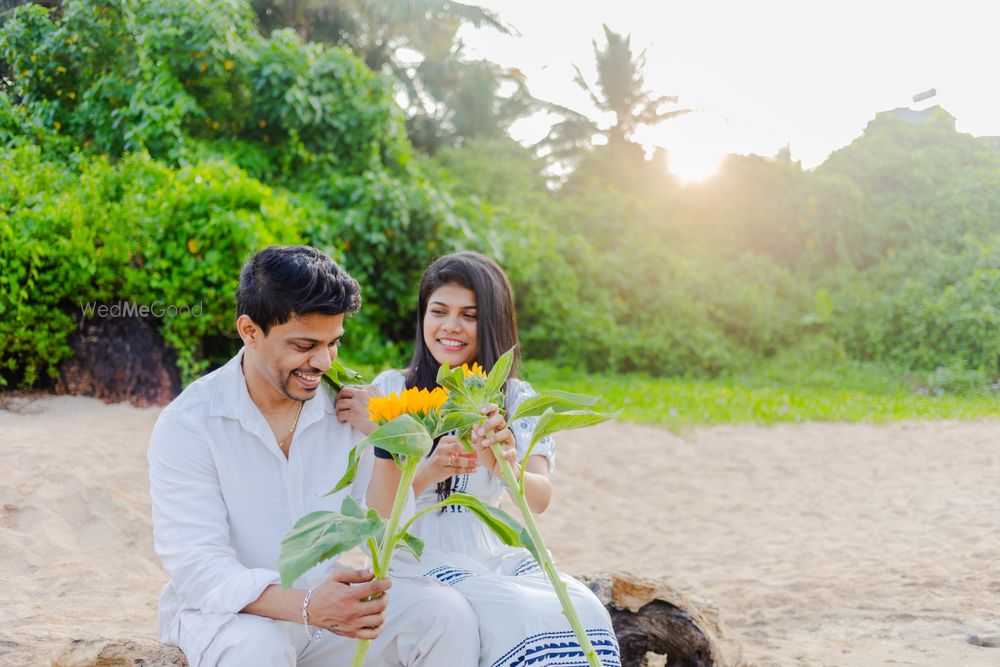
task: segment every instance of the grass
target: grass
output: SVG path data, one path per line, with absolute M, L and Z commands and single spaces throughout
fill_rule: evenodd
M 1000 396 L 986 388 L 957 395 L 949 394 L 935 395 L 919 388 L 919 379 L 908 374 L 856 362 L 843 362 L 811 369 L 800 364 L 776 361 L 747 372 L 714 379 L 655 377 L 644 374 L 587 374 L 550 363 L 537 361 L 524 364 L 522 375 L 538 389 L 560 389 L 573 392 L 603 395 L 602 405 L 612 409 L 622 409 L 619 419 L 664 426 L 675 431 L 698 425 L 738 423 L 771 424 L 781 422 L 817 421 L 840 422 L 884 422 L 913 419 L 967 419 L 1000 416 Z
M 622 409 L 619 419 L 663 426 L 676 431 L 699 425 L 743 423 L 766 424 L 807 421 L 883 423 L 900 420 L 927 419 L 970 419 L 1000 416 L 1000 395 L 984 386 L 979 388 L 960 387 L 960 393 L 937 393 L 927 389 L 928 377 L 879 365 L 851 361 L 819 362 L 797 350 L 785 356 L 764 361 L 751 370 L 713 379 L 653 376 L 643 373 L 615 374 L 588 373 L 545 361 L 527 361 L 522 365 L 520 374 L 538 389 L 554 389 L 603 396 L 601 407 L 610 410 Z M 370 381 L 378 372 L 376 365 L 348 364 Z

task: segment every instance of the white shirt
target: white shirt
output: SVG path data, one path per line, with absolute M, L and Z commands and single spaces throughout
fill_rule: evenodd
M 316 510 L 338 510 L 348 492 L 363 506 L 363 494 L 370 478 L 372 461 L 370 452 L 362 459 L 354 486 L 324 498 L 346 470 L 349 450 L 363 435 L 335 417 L 334 396 L 325 383 L 303 407 L 287 460 L 263 415 L 249 396 L 241 365 L 243 350 L 224 366 L 193 383 L 160 414 L 151 437 L 148 454 L 155 548 L 170 579 L 162 592 L 159 613 L 159 630 L 162 641 L 176 644 L 179 630 L 197 639 L 203 650 L 221 627 L 248 604 L 256 600 L 268 585 L 279 583 L 277 564 L 282 538 L 303 515 Z M 333 558 L 313 568 L 297 581 L 298 587 L 310 587 L 322 581 L 337 564 Z

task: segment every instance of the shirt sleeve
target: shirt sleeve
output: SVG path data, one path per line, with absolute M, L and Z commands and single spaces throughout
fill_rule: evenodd
M 386 396 L 394 392 L 398 394 L 405 390 L 405 375 L 399 370 L 391 369 L 382 372 L 374 379 L 372 383 L 381 396 Z
M 538 417 L 525 417 L 510 423 L 510 428 L 515 437 L 516 448 L 518 460 L 522 462 L 526 455 L 538 421 Z M 515 379 L 509 383 L 506 404 L 507 415 L 512 415 L 523 401 L 537 395 L 529 383 Z M 555 464 L 555 442 L 552 436 L 545 436 L 537 442 L 531 452 L 532 456 L 546 456 L 550 475 L 554 470 Z
M 155 551 L 160 557 L 174 589 L 187 607 L 209 612 L 236 613 L 258 598 L 267 586 L 280 582 L 277 570 L 245 567 L 238 559 L 229 539 L 228 513 L 221 491 L 215 460 L 212 454 L 207 433 L 184 415 L 175 411 L 164 411 L 158 420 L 152 434 L 148 454 Z

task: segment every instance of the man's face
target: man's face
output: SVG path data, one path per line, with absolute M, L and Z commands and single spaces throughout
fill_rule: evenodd
M 328 370 L 338 353 L 338 345 L 344 333 L 344 314 L 332 315 L 311 314 L 300 317 L 295 315 L 286 323 L 272 327 L 266 336 L 246 315 L 241 316 L 237 324 L 247 348 L 244 358 L 244 364 L 251 363 L 255 376 L 271 389 L 293 400 L 307 400 L 316 395 L 324 372 Z

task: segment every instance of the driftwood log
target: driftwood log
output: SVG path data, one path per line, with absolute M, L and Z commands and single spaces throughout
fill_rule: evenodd
M 698 603 L 661 581 L 638 578 L 627 574 L 615 572 L 579 577 L 590 587 L 609 610 L 620 645 L 623 667 L 737 667 L 741 659 L 741 649 L 738 643 L 727 637 L 716 611 L 704 603 Z M 51 667 L 186 667 L 187 663 L 180 651 L 151 640 L 74 639 L 60 648 L 51 661 Z
M 621 651 L 622 667 L 737 667 L 741 660 L 742 650 L 738 642 L 728 638 L 715 609 L 680 592 L 661 580 L 646 579 L 619 572 L 610 572 L 580 577 L 593 591 L 609 611 Z
M 139 317 L 100 318 L 83 318 L 79 328 L 67 339 L 74 355 L 60 363 L 56 393 L 92 396 L 110 403 L 129 401 L 137 406 L 164 405 L 176 397 L 180 389 L 180 380 L 174 353 L 167 349 L 162 339 L 150 323 Z

